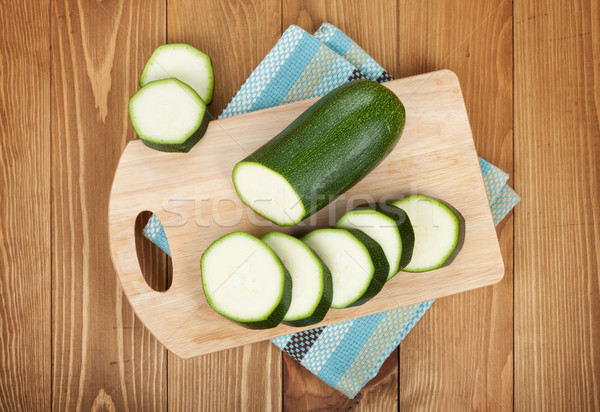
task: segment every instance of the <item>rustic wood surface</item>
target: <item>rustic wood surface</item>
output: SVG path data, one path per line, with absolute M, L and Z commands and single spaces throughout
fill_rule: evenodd
M 115 168 L 123 148 L 133 135 L 124 109 L 129 97 L 137 88 L 139 69 L 147 58 L 146 48 L 151 49 L 165 41 L 165 11 L 161 1 L 147 1 L 142 9 L 125 0 L 110 2 L 56 0 L 52 2 L 51 29 L 52 93 L 51 110 L 51 154 L 52 232 L 52 334 L 52 404 L 54 409 L 74 410 L 95 408 L 164 409 L 167 401 L 167 374 L 166 351 L 137 319 L 122 292 L 111 263 L 108 244 L 108 196 Z
M 516 409 L 547 410 L 600 410 L 600 170 L 598 164 L 600 150 L 600 1 L 574 1 L 564 2 L 527 0 L 515 3 L 514 16 L 515 56 L 515 187 L 523 196 L 522 207 L 517 209 L 515 217 L 514 351 L 514 404 Z
M 143 2 L 80 0 L 0 1 L 0 352 L 0 410 L 167 410 L 273 410 L 356 409 L 380 411 L 407 410 L 600 410 L 600 259 L 599 173 L 596 161 L 600 156 L 600 10 L 599 0 L 490 0 L 478 2 L 439 0 L 317 1 L 261 0 L 245 1 L 155 0 Z M 438 300 L 383 366 L 381 372 L 352 402 L 327 386 L 266 342 L 183 361 L 168 353 L 138 321 L 120 289 L 109 257 L 106 213 L 109 188 L 121 150 L 134 136 L 123 108 L 136 87 L 139 70 L 154 47 L 166 41 L 190 41 L 213 55 L 218 80 L 213 111 L 217 114 L 289 24 L 295 23 L 313 31 L 325 20 L 345 30 L 397 78 L 448 67 L 459 75 L 479 154 L 515 175 L 512 183 L 524 200 L 497 229 L 507 270 L 503 281 L 495 286 Z M 147 244 L 138 252 L 149 258 L 143 272 L 158 285 L 168 272 L 167 259 Z
M 512 406 L 513 346 L 513 295 L 512 253 L 513 249 L 512 215 L 496 227 L 505 263 L 505 277 L 499 284 L 438 300 L 400 346 L 400 409 L 446 410 L 510 410 Z M 462 0 L 453 2 L 437 1 L 426 1 L 422 7 L 410 7 L 408 1 L 401 1 L 401 8 L 405 12 L 399 14 L 399 37 L 402 44 L 399 63 L 401 77 L 440 67 L 448 68 L 459 74 L 478 154 L 511 174 L 513 169 L 512 130 L 513 126 L 512 93 L 512 6 L 510 1 L 497 0 L 480 2 Z
M 0 317 L 0 405 L 6 410 L 46 410 L 51 406 L 52 347 L 51 303 L 52 267 L 51 249 L 50 158 L 50 95 L 51 91 L 49 41 L 50 30 L 49 3 L 25 2 L 0 3 Z
M 197 45 L 208 53 L 213 61 L 215 73 L 223 73 L 216 76 L 214 96 L 210 108 L 211 112 L 218 115 L 245 80 L 273 46 L 281 34 L 281 6 L 279 0 L 244 1 L 232 0 L 219 1 L 169 0 L 167 4 L 169 22 L 168 41 L 173 42 L 182 41 Z M 261 342 L 241 348 L 227 350 L 185 360 L 169 354 L 169 405 L 172 410 L 183 410 L 179 406 L 189 406 L 191 410 L 231 410 L 245 406 L 250 410 L 276 410 L 281 403 L 281 368 L 282 354 L 269 342 Z M 227 392 L 225 388 L 239 388 Z

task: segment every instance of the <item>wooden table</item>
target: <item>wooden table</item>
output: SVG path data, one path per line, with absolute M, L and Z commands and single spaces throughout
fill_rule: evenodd
M 600 406 L 600 207 L 600 2 L 596 0 L 438 0 L 304 1 L 272 0 L 147 0 L 143 2 L 80 0 L 5 0 L 0 5 L 0 404 L 4 410 L 92 409 L 121 410 L 306 410 L 310 409 L 411 410 L 598 410 Z M 216 70 L 216 96 L 211 110 L 217 114 L 290 23 L 312 31 L 326 20 L 345 30 L 396 78 L 447 67 L 459 74 L 479 154 L 511 174 L 510 183 L 522 197 L 522 203 L 497 228 L 506 266 L 505 280 L 494 286 L 438 300 L 382 367 L 380 374 L 352 401 L 328 387 L 267 342 L 183 361 L 164 350 L 136 318 L 121 291 L 109 257 L 107 234 L 107 199 L 116 164 L 126 142 L 135 137 L 126 113 L 127 98 L 136 90 L 139 73 L 150 52 L 160 43 L 186 41 L 211 54 Z M 148 245 L 142 247 L 146 274 L 156 284 L 163 284 L 168 270 L 167 260 Z

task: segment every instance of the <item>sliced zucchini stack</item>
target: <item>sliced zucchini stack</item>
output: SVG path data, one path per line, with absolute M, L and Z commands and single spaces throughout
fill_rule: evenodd
M 214 74 L 209 56 L 189 45 L 180 43 L 162 45 L 155 49 L 144 67 L 139 81 L 141 89 L 132 96 L 129 102 L 129 116 L 135 131 L 145 145 L 153 149 L 166 152 L 188 152 L 203 136 L 206 131 L 210 116 L 206 107 L 212 100 L 214 85 Z
M 133 95 L 129 102 L 129 113 L 131 122 L 137 134 L 146 146 L 160 151 L 173 152 L 188 152 L 201 138 L 205 133 L 209 120 L 209 115 L 204 102 L 193 89 L 186 84 L 174 78 L 151 82 Z
M 330 308 L 342 309 L 363 304 L 378 294 L 386 282 L 401 269 L 410 272 L 424 272 L 448 265 L 458 253 L 464 240 L 465 229 L 464 220 L 459 212 L 445 202 L 423 195 L 413 195 L 395 202 L 391 205 L 381 204 L 374 207 L 362 207 L 345 214 L 333 228 L 313 230 L 300 240 L 280 232 L 271 232 L 258 239 L 244 232 L 234 232 L 215 241 L 204 253 L 201 259 L 202 282 L 207 301 L 216 312 L 249 328 L 259 329 L 276 327 L 282 321 L 291 326 L 302 327 L 321 322 Z
M 154 81 L 169 78 L 176 78 L 192 87 L 204 102 L 207 105 L 212 102 L 214 87 L 214 75 L 210 57 L 204 53 L 190 45 L 181 43 L 165 44 L 156 48 L 150 57 L 145 66 L 140 77 L 139 83 L 142 88 L 147 84 Z
M 389 266 L 383 250 L 377 242 L 361 231 L 353 229 L 318 229 L 301 238 L 325 263 L 331 272 L 333 283 L 333 297 L 331 307 L 336 308 L 344 308 L 363 304 L 376 295 L 382 288 L 386 281 L 389 271 Z
M 464 219 L 458 211 L 448 204 L 439 200 L 425 195 L 417 194 L 395 201 L 393 205 L 402 209 L 406 212 L 413 226 L 415 239 L 415 243 L 412 258 L 407 266 L 403 270 L 409 272 L 424 272 L 433 270 L 450 264 L 461 248 L 464 240 L 465 230 Z
M 210 245 L 201 257 L 202 284 L 207 301 L 216 312 L 248 328 L 255 329 L 263 329 L 275 327 L 281 322 L 288 311 L 292 296 L 292 280 L 287 270 L 281 261 L 266 243 L 244 232 L 234 232 L 220 238 Z
M 292 295 L 291 304 L 283 320 L 287 324 L 298 327 L 311 325 L 322 321 L 330 307 L 333 295 L 331 274 L 328 268 L 306 244 L 297 238 L 278 232 L 270 232 L 261 238 L 278 256 L 289 272 L 292 278 Z
M 387 280 L 392 278 L 410 262 L 412 257 L 415 239 L 413 228 L 407 214 L 401 208 L 386 204 L 379 204 L 371 208 L 369 207 L 362 207 L 352 211 L 348 212 L 336 223 L 336 227 L 348 229 L 357 229 L 365 233 L 370 237 L 379 243 L 385 254 L 389 265 L 389 271 L 387 276 Z

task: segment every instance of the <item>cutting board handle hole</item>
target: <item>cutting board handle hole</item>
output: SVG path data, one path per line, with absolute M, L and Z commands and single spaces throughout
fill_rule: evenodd
M 147 284 L 154 290 L 160 292 L 164 292 L 168 290 L 171 285 L 173 269 L 171 256 L 164 252 L 161 248 L 144 236 L 144 230 L 152 217 L 153 221 L 153 227 L 148 227 L 147 231 L 155 233 L 160 222 L 156 216 L 153 217 L 153 213 L 149 211 L 144 211 L 138 214 L 135 224 L 135 236 L 137 256 L 140 268 Z

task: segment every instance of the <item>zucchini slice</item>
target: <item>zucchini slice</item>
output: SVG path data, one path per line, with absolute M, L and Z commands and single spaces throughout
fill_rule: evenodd
M 395 146 L 402 132 L 405 121 L 405 108 L 394 93 L 380 84 L 365 79 L 349 82 L 335 89 L 317 101 L 280 133 L 235 166 L 232 177 L 235 188 L 242 201 L 260 215 L 279 225 L 288 226 L 294 225 L 324 207 L 355 184 L 379 164 Z
M 288 271 L 270 247 L 262 241 L 244 232 L 237 231 L 224 236 L 212 243 L 203 254 L 201 260 L 202 284 L 207 301 L 216 312 L 250 329 L 263 329 L 275 327 L 282 321 L 291 304 L 292 281 Z
M 327 229 L 318 229 L 301 238 L 325 263 L 331 272 L 333 283 L 333 297 L 331 307 L 340 308 L 362 305 L 377 294 L 382 288 L 386 281 L 389 270 L 389 266 L 383 250 L 377 242 L 361 231 L 353 229 L 344 229 L 331 228 Z
M 186 84 L 173 78 L 150 82 L 134 94 L 129 101 L 129 114 L 131 122 L 137 134 L 145 145 L 156 150 L 167 152 L 188 152 L 201 139 L 205 132 L 209 121 L 209 115 L 205 104 L 195 91 Z
M 412 256 L 415 240 L 413 228 L 407 214 L 401 208 L 386 204 L 378 204 L 372 208 L 368 207 L 361 207 L 347 213 L 336 223 L 336 227 L 348 229 L 357 229 L 365 233 L 370 237 L 379 243 L 385 253 L 390 268 L 388 273 L 387 280 L 391 279 L 410 262 Z
M 278 232 L 271 232 L 261 237 L 261 238 L 279 257 L 289 272 L 292 278 L 292 296 L 291 305 L 282 321 L 292 326 L 308 326 L 322 321 L 330 307 L 333 294 L 331 273 L 327 267 L 311 249 L 302 241 L 289 235 Z
M 207 105 L 211 103 L 214 89 L 214 75 L 211 60 L 209 56 L 190 45 L 182 43 L 176 43 L 174 44 L 165 44 L 160 46 L 155 49 L 146 63 L 141 75 L 139 83 L 141 87 L 153 81 L 169 78 L 176 78 L 192 87 L 204 102 Z
M 410 262 L 403 270 L 409 272 L 425 272 L 449 265 L 458 253 L 464 241 L 465 231 L 464 217 L 452 206 L 438 199 L 420 194 L 416 194 L 396 201 L 393 205 L 402 209 L 407 213 L 413 226 L 415 238 L 415 244 L 412 258 Z

